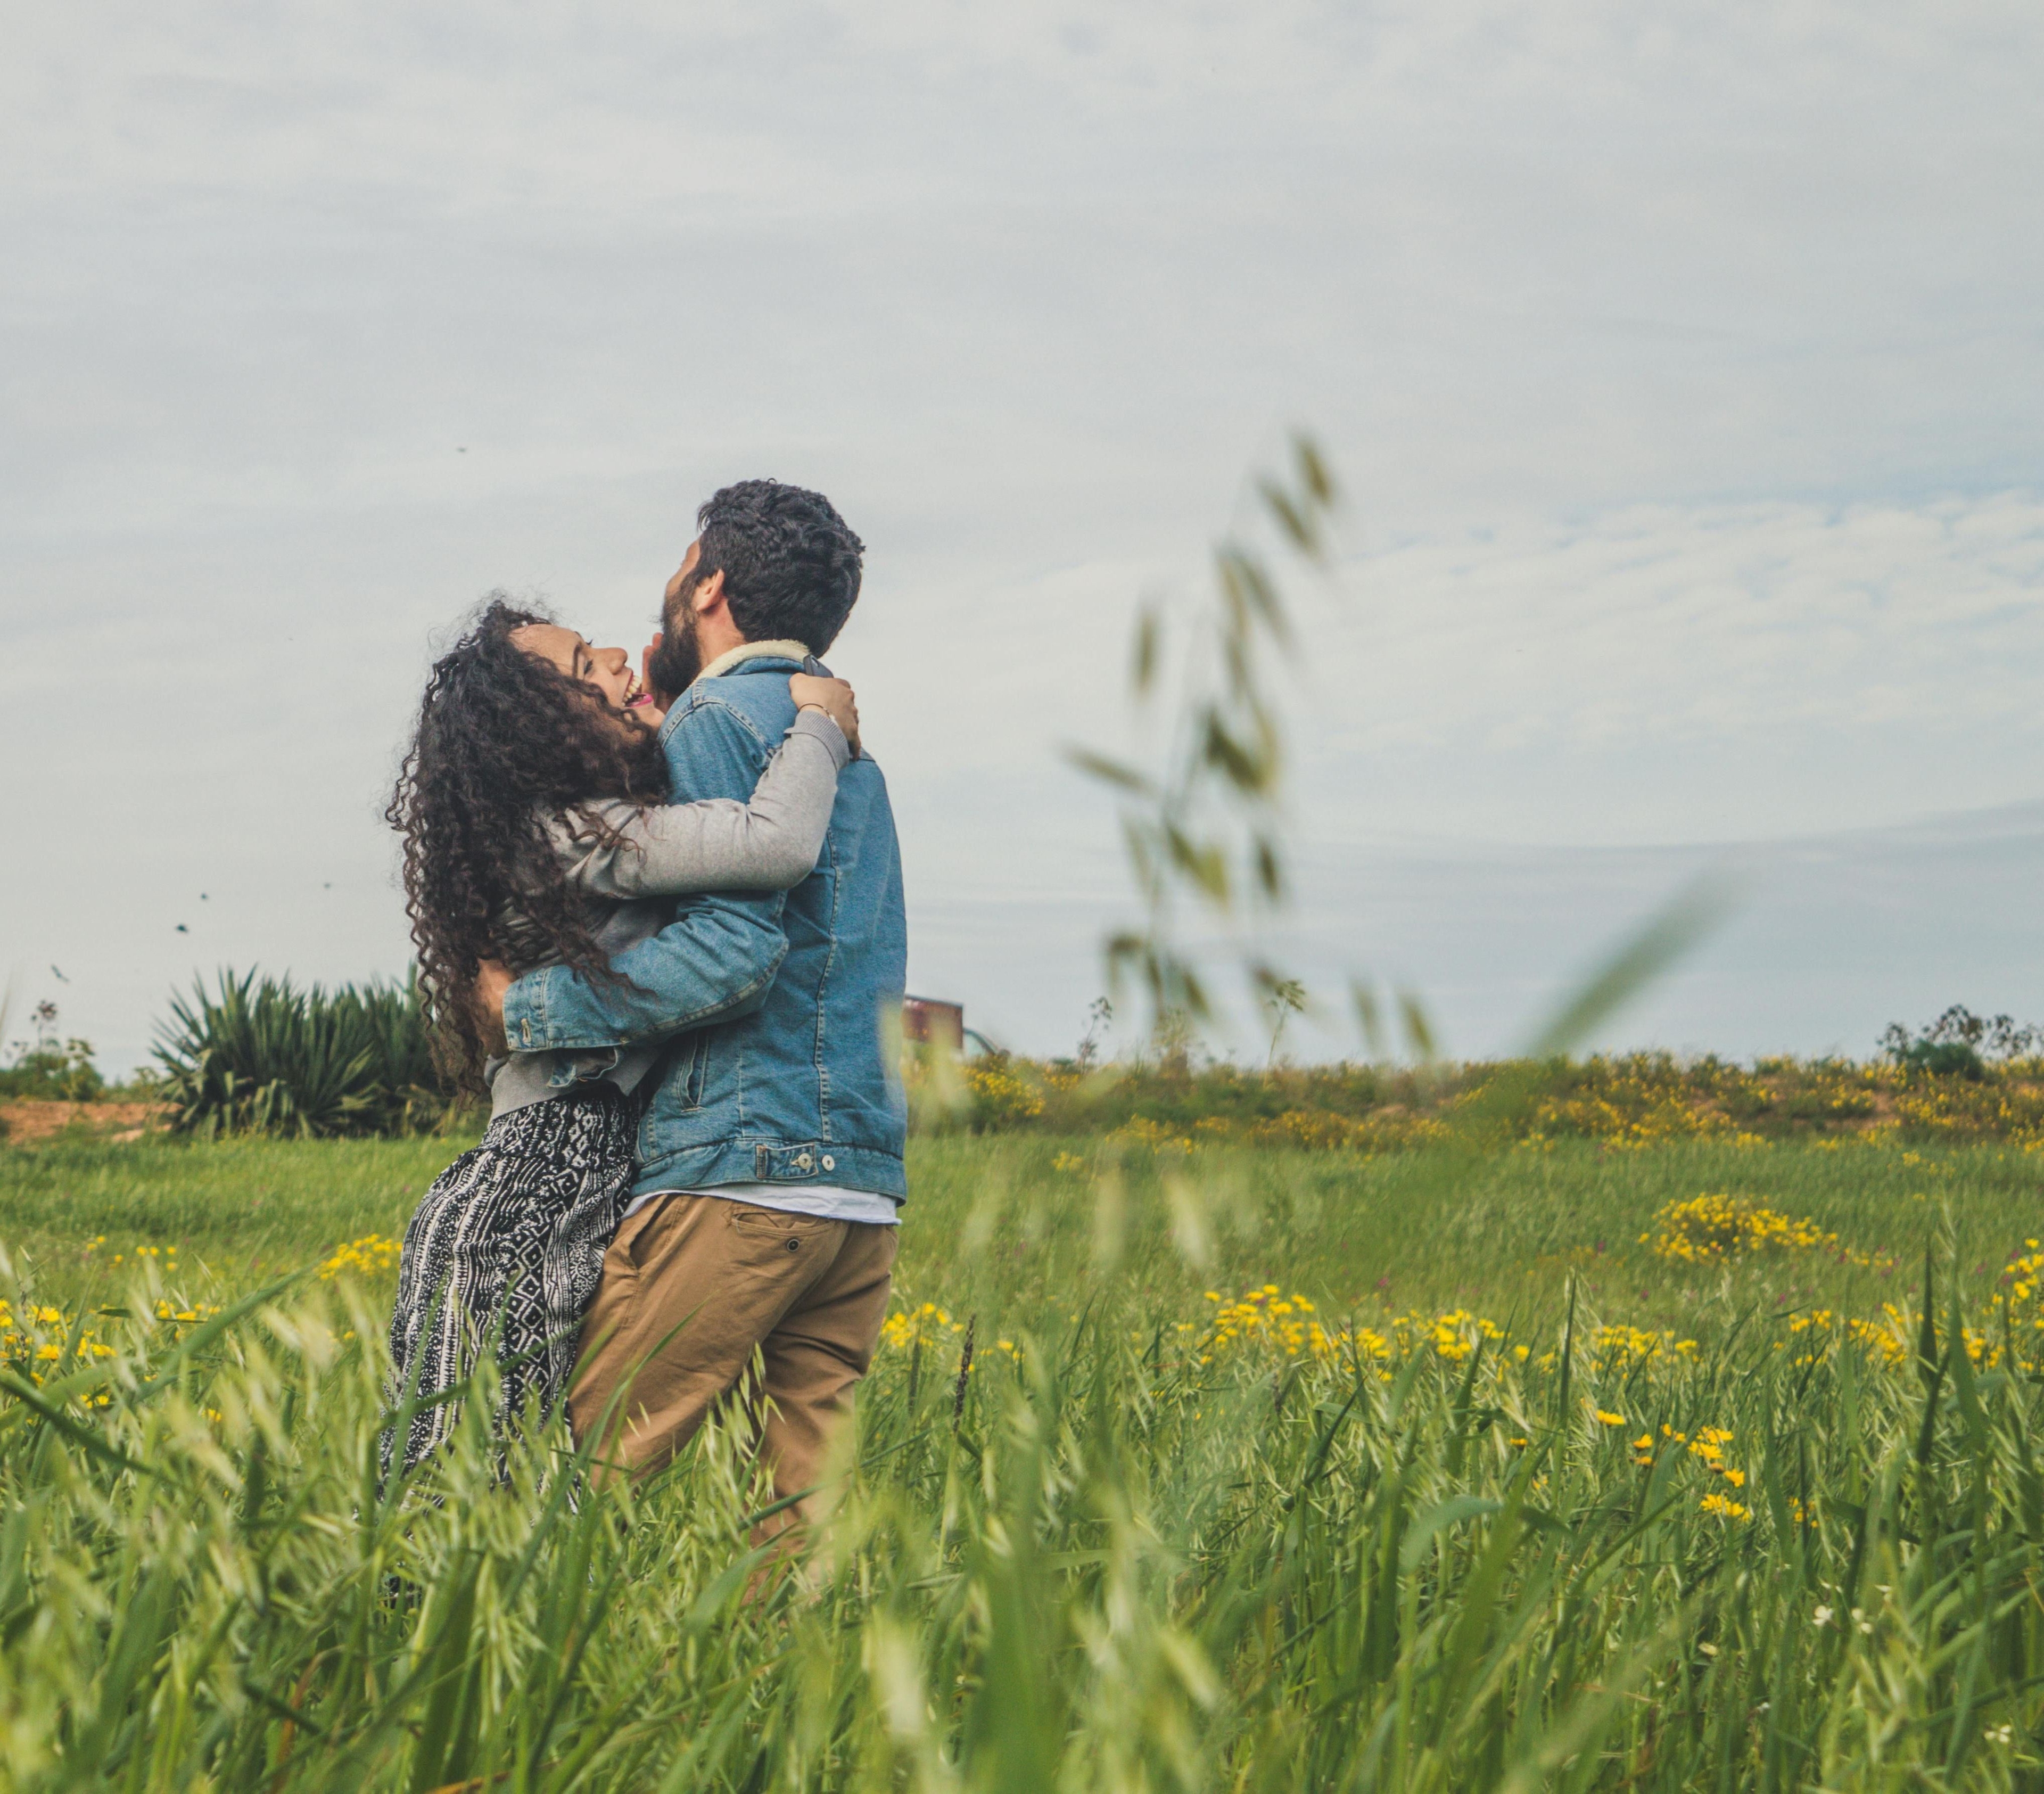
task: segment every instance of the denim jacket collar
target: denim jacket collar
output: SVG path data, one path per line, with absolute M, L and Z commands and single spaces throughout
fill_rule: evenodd
M 761 640 L 744 642 L 713 659 L 698 674 L 699 680 L 716 678 L 728 673 L 745 661 L 762 658 L 789 660 L 804 665 L 813 658 L 805 643 L 792 640 Z

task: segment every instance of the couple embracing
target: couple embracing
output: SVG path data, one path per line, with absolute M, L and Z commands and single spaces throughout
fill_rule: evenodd
M 869 1365 L 887 1308 L 904 1180 L 905 1108 L 889 1054 L 905 983 L 905 922 L 897 843 L 884 779 L 860 749 L 853 694 L 819 664 L 858 599 L 863 545 L 822 495 L 763 479 L 724 488 L 700 509 L 697 536 L 665 593 L 663 631 L 635 677 L 625 654 L 497 599 L 434 667 L 390 814 L 404 839 L 407 909 L 435 1016 L 467 1072 L 490 1088 L 488 1130 L 432 1185 L 406 1231 L 390 1339 L 405 1435 L 392 1446 L 408 1469 L 433 1454 L 455 1429 L 456 1389 L 486 1352 L 497 1360 L 499 1434 L 560 1409 L 605 1470 L 646 1473 L 667 1464 L 720 1403 L 746 1416 L 792 1523 Z

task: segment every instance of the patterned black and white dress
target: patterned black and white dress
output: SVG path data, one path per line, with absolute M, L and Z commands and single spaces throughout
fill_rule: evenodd
M 535 1396 L 541 1416 L 551 1416 L 564 1401 L 577 1358 L 582 1323 L 600 1281 L 604 1255 L 620 1220 L 632 1179 L 636 1102 L 608 1081 L 584 1083 L 556 1098 L 521 1107 L 491 1121 L 479 1144 L 458 1157 L 432 1185 L 410 1222 L 404 1243 L 390 1334 L 392 1408 L 455 1388 L 471 1376 L 486 1350 L 495 1358 L 500 1387 L 492 1426 L 500 1440 L 508 1438 Z M 405 1432 L 402 1465 L 409 1471 L 436 1452 L 459 1425 L 459 1398 L 413 1413 Z M 388 1471 L 395 1442 L 386 1431 L 382 1454 Z

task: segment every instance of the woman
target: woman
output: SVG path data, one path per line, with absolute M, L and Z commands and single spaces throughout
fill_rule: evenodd
M 857 752 L 855 704 L 843 682 L 800 674 L 790 678 L 798 716 L 747 805 L 721 801 L 668 806 L 658 708 L 619 648 L 597 649 L 544 616 L 495 596 L 432 670 L 387 817 L 403 837 L 406 902 L 437 1041 L 459 1081 L 491 1095 L 491 1118 L 480 1144 L 455 1159 L 428 1190 L 407 1230 L 390 1336 L 397 1400 L 412 1408 L 401 1458 L 409 1470 L 444 1443 L 458 1423 L 456 1400 L 420 1405 L 466 1381 L 485 1349 L 495 1357 L 500 1393 L 492 1424 L 504 1438 L 529 1405 L 550 1416 L 567 1393 L 582 1320 L 632 1180 L 636 1086 L 661 1054 L 659 1043 L 620 1051 L 510 1055 L 482 1035 L 472 1004 L 481 962 L 496 959 L 517 973 L 553 962 L 607 978 L 610 955 L 658 931 L 685 892 L 789 889 L 811 873 L 824 840 L 840 769 Z

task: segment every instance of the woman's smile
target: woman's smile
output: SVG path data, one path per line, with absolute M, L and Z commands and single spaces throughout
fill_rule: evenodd
M 555 624 L 535 622 L 513 631 L 511 640 L 521 648 L 555 666 L 563 674 L 591 689 L 609 709 L 628 715 L 635 725 L 656 722 L 659 714 L 652 694 L 631 667 L 629 655 L 620 647 L 594 647 L 577 632 Z

